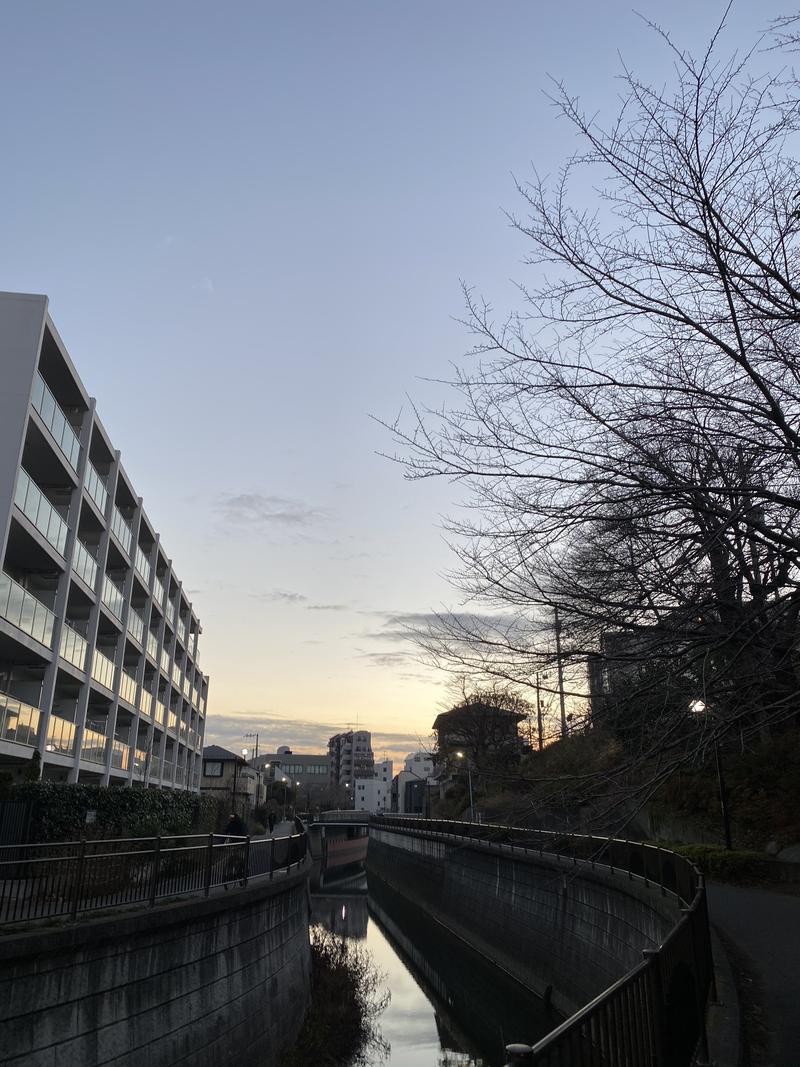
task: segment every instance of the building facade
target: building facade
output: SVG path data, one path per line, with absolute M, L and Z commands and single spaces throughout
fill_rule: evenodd
M 330 785 L 351 788 L 356 778 L 372 779 L 374 770 L 374 757 L 371 745 L 371 735 L 369 731 L 359 730 L 350 730 L 334 735 L 329 739 L 328 752 L 330 759 Z
M 406 758 L 403 769 L 392 779 L 391 798 L 391 810 L 400 813 L 430 815 L 430 792 L 439 786 L 432 754 L 421 752 L 409 754 Z
M 44 295 L 0 294 L 0 699 L 0 769 L 18 775 L 36 751 L 41 757 L 41 775 L 46 780 L 198 790 L 208 688 L 198 657 L 200 623 L 169 556 L 51 320 Z
M 279 781 L 285 778 L 292 788 L 298 795 L 298 803 L 312 805 L 330 792 L 330 757 L 326 754 L 296 754 L 287 746 L 280 746 L 277 752 L 261 755 L 251 761 L 252 766 L 262 769 L 268 780 Z
M 204 794 L 212 796 L 230 808 L 230 812 L 245 817 L 257 806 L 264 803 L 266 795 L 263 772 L 249 764 L 242 756 L 216 745 L 204 747 L 200 787 L 200 791 Z

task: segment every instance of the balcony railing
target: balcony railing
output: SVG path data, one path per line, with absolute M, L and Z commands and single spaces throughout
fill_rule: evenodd
M 85 486 L 89 495 L 104 515 L 108 497 L 108 492 L 104 481 L 90 460 L 87 464 L 85 479 Z
M 131 705 L 136 706 L 135 700 L 137 684 L 136 679 L 123 669 L 121 672 L 120 685 L 120 697 Z
M 160 665 L 162 670 L 168 678 L 170 675 L 170 656 L 166 649 L 162 649 L 160 660 Z
M 153 599 L 159 606 L 162 611 L 164 610 L 164 604 L 166 597 L 166 592 L 162 583 L 157 576 L 154 581 Z
M 78 437 L 40 373 L 37 373 L 34 380 L 32 400 L 32 405 L 52 435 L 73 471 L 77 472 L 80 450 L 80 443 Z
M 111 522 L 111 529 L 126 552 L 130 554 L 133 537 L 132 531 L 130 526 L 116 506 L 115 504 L 112 509 Z
M 63 719 L 55 715 L 51 715 L 47 726 L 46 745 L 47 752 L 53 752 L 68 755 L 74 754 L 75 746 L 75 724 L 68 720 Z
M 130 766 L 130 746 L 124 741 L 114 736 L 110 743 L 111 753 L 111 767 L 116 769 L 127 770 Z
M 151 571 L 151 567 L 146 555 L 140 546 L 137 545 L 134 557 L 134 565 L 136 570 L 146 585 L 149 585 Z
M 171 672 L 171 676 L 172 680 L 176 687 L 176 688 L 180 689 L 181 683 L 181 668 L 177 664 L 173 664 Z
M 182 688 L 184 696 L 188 701 L 190 698 L 191 688 L 188 677 L 183 680 Z
M 75 551 L 73 557 L 73 570 L 90 588 L 94 589 L 98 568 L 98 564 L 86 546 L 78 539 L 75 544 Z
M 84 732 L 81 748 L 80 757 L 83 761 L 99 764 L 105 764 L 105 759 L 108 739 L 105 733 L 87 727 Z
M 150 631 L 148 631 L 146 642 L 146 648 L 147 652 L 155 662 L 158 662 L 158 643 L 157 636 Z
M 172 780 L 174 769 L 174 762 L 165 760 L 162 765 L 162 780 Z
M 164 728 L 166 728 L 167 718 L 167 710 L 165 705 L 160 700 L 156 700 L 155 705 L 155 721 Z
M 133 758 L 133 768 L 134 774 L 140 777 L 144 777 L 148 762 L 147 752 L 142 749 L 136 748 L 132 750 Z
M 113 691 L 114 665 L 113 661 L 100 651 L 95 649 L 92 659 L 91 675 L 94 680 L 106 688 Z
M 67 523 L 24 469 L 20 468 L 14 500 L 17 506 L 56 551 L 63 557 L 68 533 Z
M 174 734 L 177 734 L 177 730 L 178 722 L 177 715 L 173 711 L 169 710 L 168 713 L 168 730 Z
M 160 778 L 161 774 L 161 761 L 159 756 L 155 754 L 151 756 L 149 774 L 150 779 Z
M 38 744 L 41 713 L 39 709 L 0 691 L 0 739 L 34 747 Z
M 139 700 L 139 708 L 141 713 L 149 717 L 151 716 L 153 707 L 153 694 L 143 687 L 140 693 Z
M 184 646 L 187 646 L 188 628 L 186 621 L 180 621 L 177 628 L 178 636 Z
M 124 608 L 124 597 L 122 593 L 109 577 L 105 576 L 103 581 L 102 594 L 102 598 L 103 602 L 116 617 L 121 620 Z
M 81 671 L 85 671 L 87 655 L 88 644 L 85 638 L 68 624 L 64 623 L 61 633 L 59 651 L 59 655 Z
M 0 572 L 0 616 L 36 640 L 48 647 L 52 647 L 54 619 L 53 613 L 35 597 L 4 572 Z
M 130 607 L 128 617 L 128 631 L 140 645 L 143 643 L 144 633 L 144 621 L 140 614 L 132 607 Z

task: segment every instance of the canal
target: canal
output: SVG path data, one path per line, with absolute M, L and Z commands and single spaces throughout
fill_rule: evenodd
M 312 895 L 312 921 L 367 948 L 392 997 L 378 1024 L 384 1048 L 367 1050 L 364 1063 L 389 1067 L 501 1067 L 506 1062 L 505 1045 L 515 1041 L 533 1043 L 559 1023 L 560 1018 L 531 993 L 444 928 L 427 914 L 371 875 L 360 873 Z

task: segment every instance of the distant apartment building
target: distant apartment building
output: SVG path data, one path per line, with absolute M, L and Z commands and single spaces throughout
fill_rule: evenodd
M 45 296 L 0 293 L 0 703 L 0 769 L 17 775 L 38 751 L 44 780 L 198 790 L 208 687 L 197 656 L 201 626 L 177 572 L 51 320 Z
M 363 810 L 375 813 L 391 810 L 392 780 L 392 773 L 393 765 L 392 760 L 386 759 L 375 764 L 372 777 L 368 778 L 361 778 L 357 777 L 354 781 L 353 798 L 353 805 L 356 810 Z
M 350 730 L 333 736 L 329 739 L 328 752 L 330 759 L 330 781 L 333 786 L 351 787 L 356 778 L 372 779 L 374 770 L 374 759 L 371 743 L 371 735 L 369 731 L 359 730 Z
M 280 746 L 276 752 L 261 755 L 251 761 L 252 766 L 262 769 L 269 780 L 279 781 L 284 778 L 299 795 L 298 799 L 312 804 L 330 791 L 331 762 L 328 754 L 296 754 L 287 746 Z

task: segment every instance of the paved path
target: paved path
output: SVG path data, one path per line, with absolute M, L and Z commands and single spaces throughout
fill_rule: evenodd
M 800 897 L 786 895 L 776 891 L 732 886 L 710 883 L 707 888 L 711 921 L 749 960 L 763 996 L 770 1057 L 767 1063 L 758 1063 L 757 1067 L 800 1067 Z

